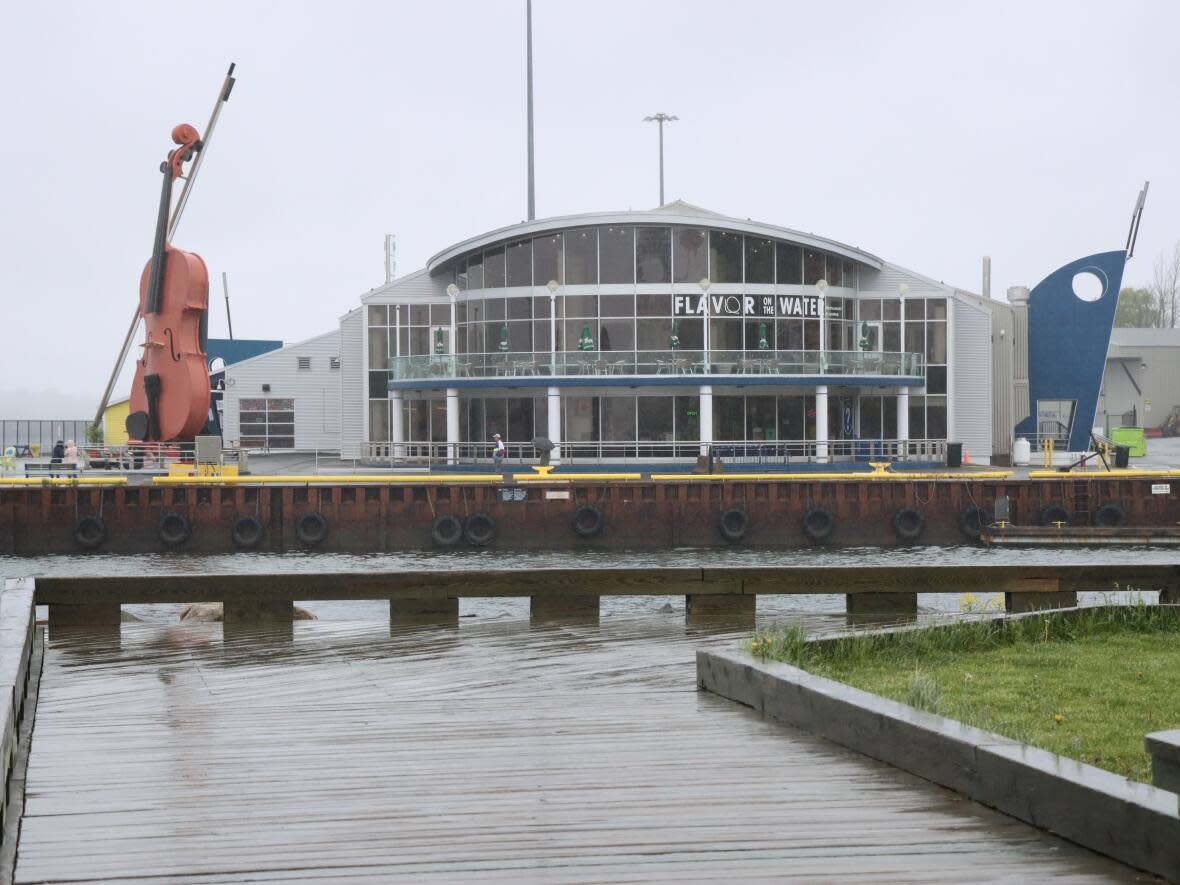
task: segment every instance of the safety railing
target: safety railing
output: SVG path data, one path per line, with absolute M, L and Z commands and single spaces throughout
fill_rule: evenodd
M 173 463 L 192 463 L 194 459 L 194 443 L 131 443 L 123 446 L 95 445 L 77 446 L 76 453 L 67 449 L 58 457 L 50 450 L 42 450 L 36 455 L 10 453 L 8 448 L 0 458 L 0 473 L 19 474 L 51 474 L 55 468 L 65 473 L 108 471 L 126 473 L 140 472 L 147 473 L 166 472 Z M 238 455 L 232 451 L 222 459 L 229 463 L 237 463 Z
M 664 351 L 610 351 L 504 352 L 473 354 L 395 357 L 388 363 L 393 380 L 465 378 L 639 375 L 649 376 L 672 375 L 819 375 L 920 376 L 924 373 L 924 357 L 919 353 L 846 351 L 785 351 L 763 350 L 743 351 L 715 350 L 705 351 L 668 350 Z
M 865 440 L 841 439 L 824 442 L 813 440 L 751 440 L 704 443 L 697 441 L 621 441 L 565 442 L 558 447 L 562 465 L 626 464 L 695 462 L 702 453 L 712 450 L 713 458 L 725 464 L 777 466 L 817 463 L 847 463 L 881 461 L 943 463 L 946 457 L 946 441 L 929 439 L 895 440 Z M 362 443 L 362 459 L 370 463 L 409 464 L 424 466 L 439 466 L 449 464 L 494 465 L 495 443 L 463 441 L 453 445 L 440 441 L 407 441 L 399 443 L 382 441 Z M 501 462 L 504 466 L 526 466 L 544 463 L 548 459 L 530 442 L 505 441 L 506 452 Z
M 121 446 L 89 445 L 79 448 L 80 465 L 83 469 L 154 472 L 167 471 L 169 464 L 193 462 L 195 447 L 193 443 L 129 443 Z

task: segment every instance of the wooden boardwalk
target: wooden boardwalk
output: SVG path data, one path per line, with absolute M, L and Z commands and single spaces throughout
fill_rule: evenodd
M 746 709 L 695 690 L 693 650 L 703 644 L 733 645 L 738 634 L 697 633 L 655 614 L 646 618 L 605 618 L 600 626 L 530 627 L 527 621 L 464 622 L 458 630 L 391 631 L 387 624 L 314 622 L 295 624 L 294 639 L 236 634 L 224 642 L 220 625 L 123 625 L 121 636 L 60 633 L 49 641 L 28 775 L 28 800 L 19 849 L 16 882 L 134 881 L 138 883 L 469 881 L 539 882 L 700 881 L 723 879 L 864 882 L 1145 882 L 1132 871 L 873 761 L 763 720 Z

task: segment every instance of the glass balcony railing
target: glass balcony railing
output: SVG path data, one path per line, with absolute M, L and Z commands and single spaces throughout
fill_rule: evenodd
M 920 376 L 924 374 L 924 357 L 919 353 L 843 351 L 708 351 L 669 350 L 665 351 L 601 351 L 515 352 L 397 357 L 390 360 L 390 372 L 394 380 L 531 376 L 539 377 L 613 375 L 630 376 L 750 374 L 784 376 L 817 375 Z

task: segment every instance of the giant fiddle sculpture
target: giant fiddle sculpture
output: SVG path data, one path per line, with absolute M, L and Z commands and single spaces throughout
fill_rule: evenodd
M 182 123 L 171 131 L 176 147 L 161 166 L 163 180 L 152 256 L 141 277 L 140 298 L 94 417 L 94 424 L 100 426 L 115 384 L 123 368 L 141 321 L 147 326 L 142 355 L 137 361 L 126 424 L 130 440 L 140 442 L 191 441 L 207 427 L 210 399 L 208 372 L 206 363 L 208 282 L 206 265 L 199 256 L 175 248 L 169 243 L 182 215 L 221 112 L 235 85 L 235 64 L 230 64 L 204 132 L 204 140 L 194 127 Z M 172 204 L 172 184 L 180 176 L 186 181 L 174 208 Z M 186 177 L 182 175 L 185 162 L 193 161 Z
M 141 442 L 192 441 L 207 425 L 211 393 L 205 353 L 207 340 L 208 272 L 202 257 L 177 248 L 167 241 L 173 182 L 182 175 L 183 167 L 201 147 L 199 132 L 187 123 L 175 126 L 171 135 L 176 146 L 161 165 L 163 178 L 153 250 L 141 276 L 139 309 L 145 325 L 144 351 L 136 363 L 126 427 L 130 439 Z

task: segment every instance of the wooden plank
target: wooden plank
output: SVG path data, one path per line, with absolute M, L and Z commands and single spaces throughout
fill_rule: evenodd
M 1050 582 L 1083 580 L 1096 589 L 1114 589 L 1115 583 L 1150 590 L 1180 585 L 1180 565 L 992 565 L 922 566 L 883 564 L 870 567 L 789 566 L 777 568 L 491 569 L 480 571 L 435 571 L 288 573 L 280 577 L 262 573 L 72 577 L 45 577 L 36 579 L 37 604 L 132 603 L 223 601 L 260 596 L 288 600 L 389 599 L 401 594 L 421 596 L 440 591 L 454 598 L 477 597 L 559 595 L 637 595 L 862 593 L 1056 592 Z
M 16 882 L 133 880 L 139 883 L 473 881 L 536 882 L 820 879 L 840 882 L 1134 881 L 1134 874 L 1115 864 L 881 764 L 765 721 L 750 711 L 694 691 L 693 653 L 700 644 L 731 648 L 743 633 L 701 633 L 664 619 L 605 619 L 601 625 L 530 628 L 527 622 L 466 623 L 457 631 L 393 631 L 383 624 L 300 622 L 287 642 L 256 636 L 223 642 L 220 624 L 124 625 L 119 645 L 78 635 L 52 640 L 46 653 Z

